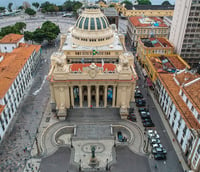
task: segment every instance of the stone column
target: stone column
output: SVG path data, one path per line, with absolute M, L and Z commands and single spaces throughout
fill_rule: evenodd
M 115 107 L 116 93 L 116 86 L 114 84 L 113 89 L 113 94 L 112 103 L 112 107 Z
M 74 97 L 73 90 L 73 86 L 70 87 L 71 93 L 71 106 L 74 107 Z
M 91 86 L 87 86 L 88 98 L 87 96 L 88 100 L 88 107 L 92 106 L 91 105 Z
M 104 88 L 104 107 L 108 106 L 107 105 L 107 85 L 105 85 Z
M 99 107 L 99 85 L 97 85 L 96 88 L 96 107 Z
M 82 93 L 82 86 L 79 86 L 79 102 L 81 108 L 83 106 Z

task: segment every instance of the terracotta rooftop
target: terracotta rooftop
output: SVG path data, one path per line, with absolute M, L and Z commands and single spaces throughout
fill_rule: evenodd
M 3 37 L 0 41 L 0 43 L 16 43 L 21 40 L 24 36 L 25 35 L 14 34 L 10 33 L 12 34 L 9 34 Z
M 39 51 L 41 46 L 40 45 L 36 45 L 20 44 L 20 46 L 12 51 L 11 53 L 0 53 L 0 57 L 3 56 L 3 60 L 0 63 L 0 98 L 3 98 L 6 93 L 10 87 L 12 83 L 15 79 L 25 64 L 26 62 L 34 51 L 34 49 L 37 53 Z
M 147 17 L 147 18 L 140 16 L 132 16 L 134 17 L 129 17 L 129 19 L 134 26 L 139 27 L 147 27 L 154 25 L 154 28 L 159 27 L 168 27 L 164 22 L 164 21 L 157 17 Z M 146 22 L 141 22 L 141 21 L 145 20 L 144 21 L 146 20 Z M 154 23 L 156 24 L 154 24 L 152 23 Z
M 200 115 L 200 75 L 198 74 L 193 74 L 189 72 L 184 72 L 186 71 L 179 73 L 176 77 L 177 80 L 182 87 L 183 83 L 184 85 L 182 88 L 183 91 L 186 95 L 188 99 L 192 102 L 193 106 L 199 113 Z
M 5 107 L 5 105 L 0 105 L 0 115 L 2 113 Z
M 180 114 L 184 120 L 189 129 L 190 128 L 195 129 L 200 129 L 200 125 L 198 121 L 194 116 L 183 100 L 179 94 L 180 88 L 181 87 L 177 85 L 173 78 L 173 74 L 160 74 L 157 76 L 161 79 L 160 80 L 165 88 L 169 95 L 173 101 L 177 109 L 180 113 Z
M 88 67 L 92 64 L 91 63 L 87 63 L 81 64 L 83 63 L 80 63 L 76 64 L 72 64 L 70 67 L 72 72 L 73 71 L 80 71 L 78 70 L 83 71 L 83 68 Z M 104 67 L 103 65 L 104 71 L 106 70 L 109 71 L 114 71 L 116 67 L 117 66 L 111 63 L 104 63 Z M 99 63 L 94 64 L 98 67 L 102 67 L 102 65 L 103 64 Z
M 175 69 L 182 70 L 186 68 L 190 68 L 189 65 L 183 60 L 181 58 L 180 60 L 178 55 L 163 55 L 159 56 L 149 56 L 149 58 L 154 67 L 157 71 L 157 72 L 166 73 L 171 72 L 173 73 L 177 70 Z M 162 67 L 165 66 L 165 69 Z
M 200 76 L 196 74 L 192 74 L 189 72 L 188 72 L 182 71 L 184 72 L 180 72 L 177 76 L 176 74 L 176 79 L 179 83 L 180 85 L 184 84 L 188 84 L 187 83 L 192 81 L 193 80 L 197 79 L 199 76 L 200 78 Z
M 166 48 L 170 48 L 174 47 L 172 45 L 167 39 L 163 38 L 138 38 L 141 39 L 142 43 L 147 47 L 159 47 Z

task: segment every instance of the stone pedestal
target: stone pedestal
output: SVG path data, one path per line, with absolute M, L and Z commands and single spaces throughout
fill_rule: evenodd
M 127 119 L 128 113 L 128 109 L 126 108 L 120 108 L 120 113 L 121 119 Z
M 63 120 L 61 119 L 63 119 L 64 121 L 67 115 L 67 113 L 66 109 L 60 109 L 58 112 L 57 117 L 58 115 L 59 119 Z
M 93 167 L 93 168 L 98 166 L 99 164 L 99 162 L 96 157 L 95 158 L 91 158 L 89 164 L 89 166 Z

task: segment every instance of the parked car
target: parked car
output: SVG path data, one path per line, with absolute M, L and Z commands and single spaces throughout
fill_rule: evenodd
M 159 154 L 157 153 L 161 154 L 160 153 L 164 154 L 168 154 L 167 153 L 166 149 L 162 148 L 158 148 L 160 147 L 156 148 L 152 148 L 152 154 Z
M 135 103 L 136 101 L 136 106 L 141 107 L 146 105 L 146 101 L 143 99 L 136 99 Z
M 135 94 L 135 96 L 133 97 L 138 98 L 143 98 L 143 96 L 141 92 L 136 91 Z
M 129 113 L 134 113 L 134 108 L 132 107 L 133 108 L 129 108 Z
M 150 141 L 151 145 L 156 144 L 160 144 L 160 139 L 157 139 L 154 138 L 150 139 Z
M 148 138 L 151 138 L 149 139 L 153 138 L 160 139 L 160 136 L 159 135 L 154 133 L 150 133 L 149 135 L 148 133 Z
M 143 125 L 145 127 L 154 127 L 155 126 L 153 122 L 151 121 L 152 122 L 148 121 L 146 122 L 144 122 Z
M 150 134 L 157 134 L 157 131 L 155 130 L 148 130 L 147 133 L 148 137 Z
M 152 122 L 151 118 L 144 118 L 143 120 L 142 118 L 142 123 L 148 122 Z
M 152 148 L 163 148 L 162 144 L 159 144 L 155 143 L 157 144 L 152 144 Z
M 138 121 L 137 120 L 136 116 L 130 115 L 128 115 L 127 118 L 128 120 L 136 122 L 134 121 Z
M 123 136 L 121 131 L 118 131 L 117 135 L 118 137 L 118 141 L 121 142 L 123 141 Z
M 146 118 L 150 119 L 150 113 L 148 112 L 143 111 L 139 113 L 141 114 L 140 115 L 142 119 L 148 119 Z
M 143 112 L 141 111 L 149 112 L 149 110 L 148 109 L 144 107 L 140 107 L 139 109 L 138 107 L 138 112 Z
M 154 157 L 155 160 L 166 160 L 166 156 L 167 155 L 163 154 L 157 153 L 159 154 L 155 154 Z

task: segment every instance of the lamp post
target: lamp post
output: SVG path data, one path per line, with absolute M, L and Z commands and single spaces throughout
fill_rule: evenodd
M 79 161 L 79 171 L 81 171 L 81 158 Z
M 114 136 L 114 147 L 116 147 L 116 136 Z
M 108 165 L 108 157 L 106 160 L 106 171 L 108 171 L 109 170 Z
M 72 139 L 72 137 L 70 137 L 71 148 L 73 148 Z

